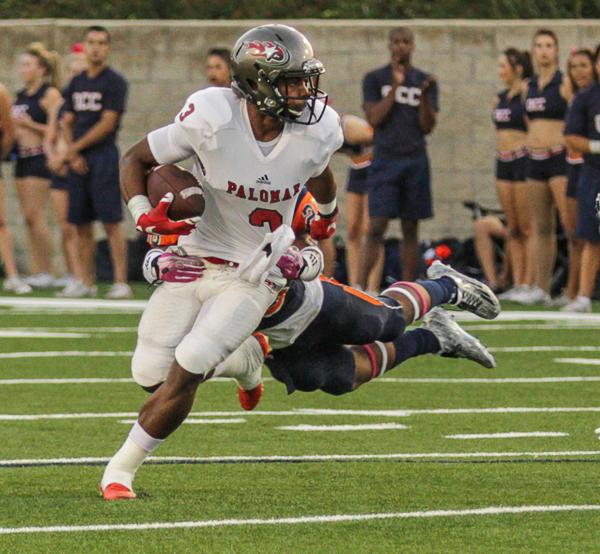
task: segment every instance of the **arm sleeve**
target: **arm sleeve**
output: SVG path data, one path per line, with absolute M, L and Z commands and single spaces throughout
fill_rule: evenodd
M 194 151 L 188 139 L 187 134 L 183 128 L 174 123 L 155 130 L 148 134 L 147 139 L 152 153 L 157 162 L 161 164 L 169 164 L 181 161 L 193 155 Z
M 376 78 L 372 73 L 367 73 L 363 79 L 362 87 L 363 93 L 363 103 L 370 102 L 377 102 L 381 100 L 381 91 Z
M 588 134 L 586 122 L 586 112 L 584 99 L 581 94 L 577 94 L 568 112 L 564 134 L 567 135 L 578 135 L 586 137 Z
M 121 78 L 117 78 L 113 80 L 103 99 L 103 109 L 119 112 L 121 113 L 125 111 L 127 92 L 127 82 Z

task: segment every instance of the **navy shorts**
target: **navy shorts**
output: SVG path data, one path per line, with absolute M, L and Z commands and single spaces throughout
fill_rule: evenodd
M 56 190 L 63 190 L 68 191 L 68 178 L 69 178 L 68 174 L 64 176 L 60 176 L 52 173 L 51 178 L 50 188 Z
M 406 326 L 403 312 L 398 303 L 391 299 L 382 297 L 375 299 L 348 287 L 343 286 L 335 282 L 323 281 L 324 300 L 319 314 L 291 346 L 271 352 L 265 363 L 274 377 L 285 384 L 289 393 L 299 390 L 308 392 L 320 389 L 330 394 L 343 394 L 352 390 L 355 368 L 353 354 L 345 345 L 369 344 L 377 340 L 387 342 L 395 339 L 403 333 Z
M 418 220 L 431 218 L 433 214 L 431 197 L 429 161 L 427 155 L 424 153 L 415 157 L 392 160 L 374 160 L 369 168 L 369 188 L 368 201 L 370 217 L 400 218 L 410 220 Z
M 122 203 L 119 182 L 119 170 L 118 166 L 119 156 L 117 147 L 113 144 L 94 148 L 84 154 L 89 171 L 83 176 L 70 171 L 67 178 L 69 195 L 69 203 L 68 222 L 75 224 L 84 224 L 98 220 L 104 223 L 114 223 L 122 221 Z
M 581 170 L 583 166 L 583 163 L 575 164 L 567 163 L 567 179 L 568 177 L 567 191 L 566 195 L 570 198 L 577 198 L 577 191 L 579 179 L 581 174 Z
M 600 234 L 599 230 L 600 222 L 597 217 L 595 211 L 595 201 L 596 197 L 600 191 L 600 169 L 584 164 L 582 169 L 577 191 L 578 213 L 576 229 L 576 236 L 582 239 L 590 241 L 600 241 Z
M 364 195 L 368 193 L 368 166 L 363 168 L 357 169 L 351 168 L 348 173 L 347 190 L 349 192 L 356 193 L 354 194 Z
M 543 181 L 547 181 L 554 177 L 561 176 L 566 176 L 567 172 L 567 165 L 565 152 L 553 155 L 544 160 L 536 160 L 529 157 L 527 159 L 527 164 L 526 175 L 528 179 Z
M 35 177 L 43 179 L 51 179 L 51 174 L 46 164 L 46 158 L 43 154 L 27 157 L 17 158 L 15 170 L 15 177 L 18 178 Z
M 496 178 L 499 180 L 514 182 L 524 182 L 526 179 L 526 168 L 527 160 L 525 156 L 509 161 L 503 161 L 499 159 L 496 160 Z

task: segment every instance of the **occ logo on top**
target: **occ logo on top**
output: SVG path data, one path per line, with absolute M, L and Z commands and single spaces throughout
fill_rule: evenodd
M 74 109 L 79 112 L 84 111 L 102 111 L 102 106 L 101 102 L 102 98 L 102 92 L 91 92 L 86 91 L 82 92 L 73 92 L 73 99 Z
M 401 85 L 396 89 L 395 100 L 398 103 L 416 107 L 420 106 L 421 89 L 416 87 L 407 87 Z M 383 98 L 388 94 L 392 87 L 387 85 L 381 87 L 381 94 Z
M 290 53 L 284 46 L 272 41 L 252 41 L 248 43 L 247 42 L 248 54 L 256 58 L 264 58 L 265 61 L 273 65 L 284 65 L 288 63 L 290 59 Z

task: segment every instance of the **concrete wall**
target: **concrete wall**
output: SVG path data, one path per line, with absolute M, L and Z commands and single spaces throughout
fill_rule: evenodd
M 468 21 L 464 20 L 346 21 L 299 20 L 290 22 L 308 36 L 327 69 L 324 85 L 339 112 L 361 114 L 361 79 L 365 72 L 387 62 L 386 36 L 389 29 L 400 24 L 408 24 L 416 33 L 415 65 L 438 76 L 441 89 L 441 111 L 438 126 L 429 140 L 433 171 L 435 218 L 424 225 L 423 236 L 436 237 L 447 235 L 467 236 L 470 231 L 469 213 L 460 206 L 464 199 L 474 199 L 488 205 L 496 205 L 493 171 L 494 138 L 490 112 L 493 95 L 500 87 L 496 74 L 496 60 L 499 52 L 509 46 L 528 48 L 535 29 L 548 26 L 556 31 L 562 46 L 561 66 L 571 46 L 595 46 L 600 39 L 600 21 Z M 113 37 L 112 64 L 126 76 L 130 83 L 129 104 L 120 137 L 121 147 L 125 148 L 153 128 L 169 122 L 190 93 L 206 84 L 203 75 L 203 60 L 208 48 L 215 46 L 231 46 L 243 31 L 263 21 L 106 21 L 101 23 L 109 28 Z M 66 53 L 70 44 L 80 39 L 82 30 L 90 21 L 62 20 L 14 20 L 0 22 L 0 79 L 13 91 L 17 90 L 16 67 L 19 53 L 32 40 L 42 40 L 49 47 Z M 16 229 L 23 229 L 11 182 L 8 178 L 9 221 Z M 334 165 L 340 189 L 344 186 L 347 161 L 338 155 Z M 21 259 L 24 246 L 23 233 L 18 233 L 17 244 Z M 3 174 L 8 175 L 12 172 L 5 165 Z

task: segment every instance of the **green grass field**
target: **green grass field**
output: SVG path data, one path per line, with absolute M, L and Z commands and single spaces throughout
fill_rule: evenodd
M 105 463 L 124 439 L 146 394 L 129 380 L 129 355 L 135 344 L 139 306 L 125 309 L 12 304 L 12 298 L 0 297 L 0 553 L 47 552 L 210 552 L 599 552 L 600 496 L 600 445 L 594 431 L 600 424 L 600 314 L 559 320 L 555 311 L 536 317 L 534 312 L 505 312 L 497 322 L 466 320 L 463 325 L 494 349 L 499 368 L 489 371 L 467 362 L 429 356 L 409 362 L 351 394 L 338 398 L 319 393 L 286 395 L 284 387 L 266 376 L 264 400 L 254 413 L 240 410 L 233 381 L 219 380 L 202 385 L 191 418 L 155 454 L 155 459 L 140 469 L 136 481 L 137 501 L 108 503 L 101 500 L 97 487 Z M 147 288 L 138 288 L 138 297 L 147 296 Z M 357 427 L 332 431 L 338 425 Z

